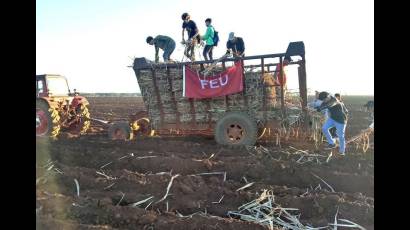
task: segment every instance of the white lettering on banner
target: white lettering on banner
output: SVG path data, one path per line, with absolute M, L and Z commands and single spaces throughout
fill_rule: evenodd
M 204 88 L 207 83 L 208 85 L 208 81 L 206 80 L 200 80 L 201 84 L 201 88 L 204 89 L 206 88 Z
M 202 90 L 203 89 L 205 89 L 208 84 L 209 86 L 209 88 L 213 89 L 225 86 L 228 83 L 229 77 L 228 75 L 224 75 L 223 77 L 219 77 L 218 79 L 214 79 L 209 81 L 210 80 L 200 80 Z M 218 81 L 219 79 L 219 83 Z
M 223 86 L 227 84 L 228 80 L 228 75 L 226 75 L 224 76 L 226 80 L 224 81 L 226 82 L 222 82 L 222 78 L 220 76 L 219 80 L 222 87 Z
M 215 79 L 214 79 L 210 81 L 210 88 L 214 89 L 215 88 L 219 88 L 218 83 L 219 82 Z

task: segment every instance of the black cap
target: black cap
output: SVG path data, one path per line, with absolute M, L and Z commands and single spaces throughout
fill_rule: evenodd
M 318 96 L 318 99 L 322 101 L 329 96 L 329 93 L 324 91 L 322 92 L 320 92 Z
M 152 36 L 148 36 L 146 39 L 146 42 L 148 43 L 152 42 L 150 41 L 154 39 L 153 38 Z
M 184 20 L 185 20 L 188 15 L 188 13 L 183 13 L 181 17 L 183 21 Z

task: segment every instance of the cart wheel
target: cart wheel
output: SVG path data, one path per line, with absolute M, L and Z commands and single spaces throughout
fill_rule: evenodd
M 251 146 L 255 144 L 257 139 L 258 130 L 256 121 L 248 116 L 247 114 L 239 112 L 229 112 L 217 122 L 215 129 L 215 138 L 216 142 L 223 145 L 236 146 Z
M 127 122 L 121 122 L 119 123 L 115 123 L 109 127 L 108 132 L 109 138 L 113 140 L 129 140 L 133 139 L 133 133 L 130 126 Z

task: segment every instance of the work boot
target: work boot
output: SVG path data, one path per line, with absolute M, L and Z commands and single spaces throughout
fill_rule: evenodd
M 328 146 L 327 146 L 323 149 L 328 150 L 336 148 L 336 145 L 335 144 L 328 144 Z

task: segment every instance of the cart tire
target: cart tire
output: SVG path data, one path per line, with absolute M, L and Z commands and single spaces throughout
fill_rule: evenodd
M 110 139 L 115 140 L 129 140 L 133 139 L 133 133 L 129 124 L 130 123 L 125 122 L 121 122 L 119 123 L 115 123 L 110 126 L 108 130 L 108 135 Z
M 255 120 L 245 113 L 239 112 L 230 112 L 225 114 L 216 124 L 214 135 L 215 139 L 218 144 L 230 146 L 252 146 L 256 144 L 258 131 L 257 124 Z

